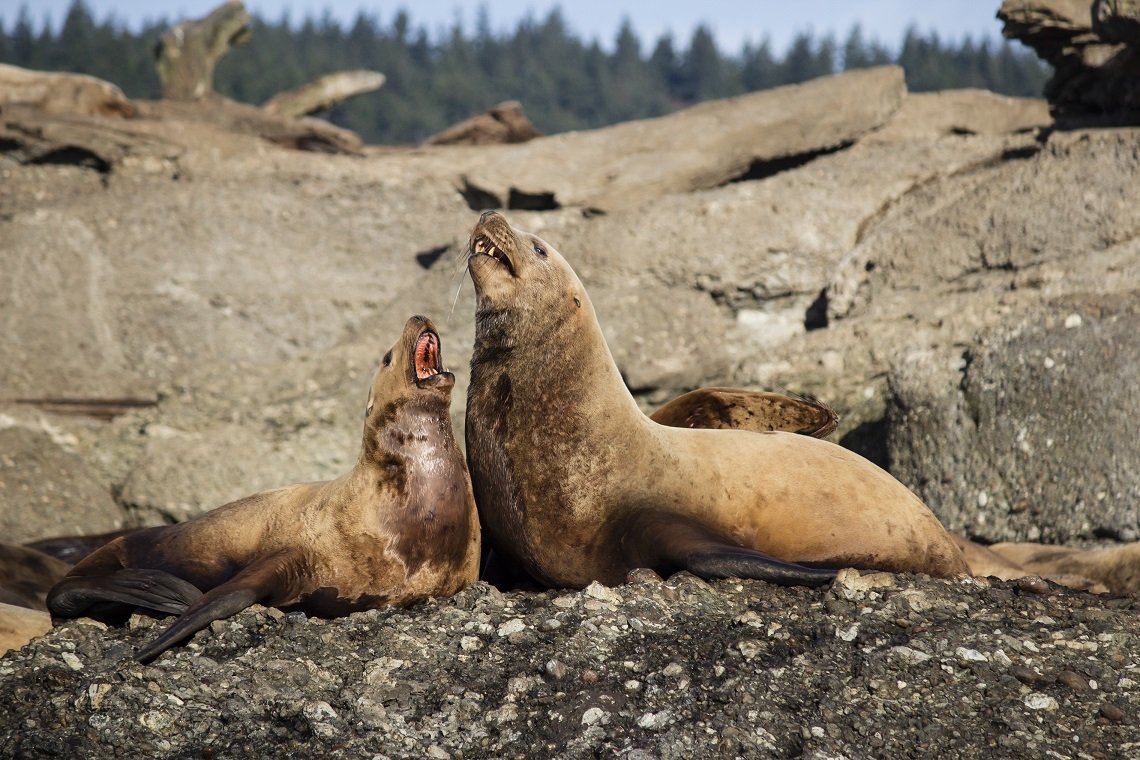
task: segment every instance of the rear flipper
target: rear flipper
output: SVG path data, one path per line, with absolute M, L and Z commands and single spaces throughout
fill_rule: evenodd
M 836 574 L 835 569 L 809 567 L 779 560 L 761 552 L 734 544 L 697 520 L 673 514 L 643 511 L 626 522 L 621 541 L 624 557 L 629 567 L 649 567 L 664 576 L 682 569 L 705 578 L 735 577 L 762 580 L 779 585 L 821 586 L 833 580 Z
M 267 600 L 288 601 L 297 595 L 296 583 L 299 579 L 294 556 L 283 553 L 262 559 L 247 567 L 229 580 L 203 594 L 163 633 L 140 650 L 136 657 L 139 662 L 147 662 L 166 650 L 188 638 L 214 621 L 227 618 L 256 603 Z
M 114 607 L 130 608 L 137 607 L 174 614 L 181 613 L 202 596 L 202 592 L 192 584 L 165 571 L 150 569 L 124 568 L 105 575 L 79 576 L 67 576 L 54 586 L 48 594 L 47 605 L 54 616 L 68 618 L 78 617 L 92 611 L 104 612 Z

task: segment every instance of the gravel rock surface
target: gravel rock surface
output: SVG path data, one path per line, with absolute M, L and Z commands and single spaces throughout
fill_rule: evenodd
M 1135 623 L 1139 600 L 1062 591 L 1038 581 L 1005 584 L 847 571 L 828 589 L 786 589 L 751 581 L 706 582 L 684 573 L 663 581 L 644 571 L 627 585 L 570 591 L 501 593 L 482 582 L 451 599 L 410 608 L 372 611 L 328 622 L 257 606 L 214 626 L 145 667 L 130 656 L 167 623 L 136 616 L 123 629 L 73 621 L 0 660 L 0 755 L 7 757 L 598 757 L 665 758 L 710 757 L 1128 757 L 1140 751 L 1136 720 L 1140 705 L 1140 648 Z

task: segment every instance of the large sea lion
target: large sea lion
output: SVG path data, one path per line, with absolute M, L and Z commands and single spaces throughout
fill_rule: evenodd
M 294 485 L 249 496 L 181 524 L 136 531 L 116 539 L 84 558 L 49 594 L 48 605 L 54 616 L 75 617 L 110 606 L 139 607 L 181 615 L 165 632 L 140 651 L 138 659 L 146 661 L 216 620 L 258 603 L 329 617 L 386 605 L 405 605 L 433 596 L 452 595 L 477 579 L 480 528 L 466 468 L 453 436 L 449 412 L 454 376 L 442 367 L 440 338 L 427 318 L 412 317 L 374 377 L 369 395 L 361 453 L 354 469 L 336 480 Z
M 552 246 L 532 234 L 514 230 L 501 214 L 486 212 L 470 234 L 468 268 L 477 292 L 475 344 L 467 403 L 466 441 L 469 467 L 485 533 L 491 546 L 546 586 L 582 587 L 592 581 L 620 583 L 631 568 L 649 567 L 663 573 L 684 569 L 708 577 L 736 575 L 780 582 L 819 585 L 834 576 L 830 568 L 846 566 L 927 573 L 946 577 L 966 574 L 967 568 L 954 542 L 927 507 L 889 474 L 852 452 L 825 441 L 793 433 L 673 428 L 661 425 L 642 414 L 624 384 L 606 344 L 587 293 L 570 266 Z

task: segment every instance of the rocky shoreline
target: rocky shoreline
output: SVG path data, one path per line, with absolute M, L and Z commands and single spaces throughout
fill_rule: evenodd
M 616 589 L 595 584 L 580 592 L 501 593 L 482 583 L 450 599 L 406 609 L 379 610 L 328 621 L 257 607 L 218 624 L 145 667 L 130 656 L 163 622 L 136 616 L 125 629 L 74 621 L 0 661 L 0 699 L 6 706 L 0 753 L 7 757 L 542 757 L 680 758 L 685 757 L 1125 757 L 1139 751 L 1135 724 L 1140 704 L 1140 645 L 1134 625 L 1140 601 L 1070 592 L 1038 582 L 939 581 L 920 577 L 846 571 L 831 588 L 812 590 L 730 580 L 709 583 L 683 573 L 665 581 L 646 574 Z

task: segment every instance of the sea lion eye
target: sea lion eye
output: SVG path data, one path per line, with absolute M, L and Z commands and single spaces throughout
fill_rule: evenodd
M 387 367 L 391 365 L 392 354 L 390 350 L 383 358 L 383 366 Z
M 547 258 L 547 253 L 545 249 L 541 246 L 536 243 L 534 246 L 534 250 L 537 255 L 543 258 Z

